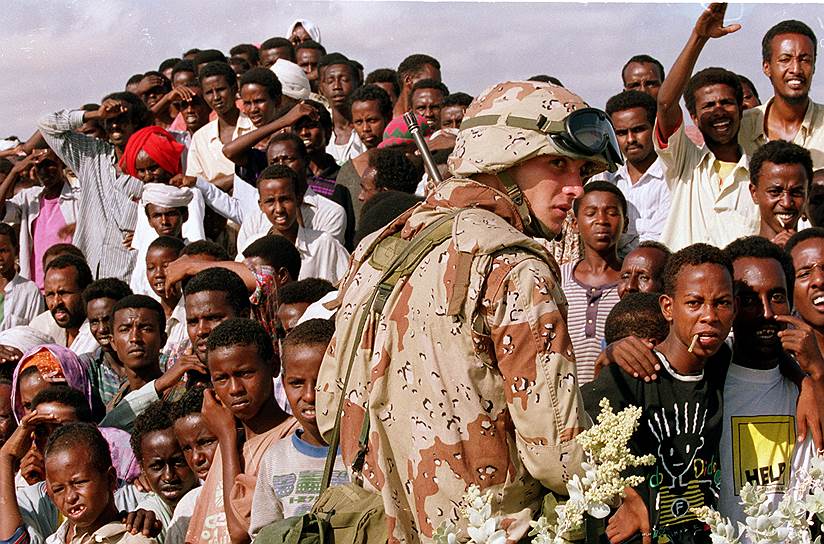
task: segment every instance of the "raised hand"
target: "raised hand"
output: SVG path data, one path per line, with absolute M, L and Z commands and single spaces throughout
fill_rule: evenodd
M 699 37 L 707 39 L 714 38 L 719 38 L 737 31 L 741 28 L 740 24 L 732 24 L 724 27 L 724 18 L 727 7 L 727 3 L 711 3 L 703 12 L 699 17 L 695 26 L 695 32 Z
M 96 117 L 101 120 L 114 118 L 129 111 L 120 101 L 109 98 L 102 103 L 96 113 Z

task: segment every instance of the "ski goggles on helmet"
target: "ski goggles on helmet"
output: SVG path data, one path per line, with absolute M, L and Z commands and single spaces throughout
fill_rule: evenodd
M 624 162 L 612 123 L 606 113 L 595 108 L 585 108 L 571 112 L 563 121 L 551 121 L 541 114 L 537 120 L 538 130 L 546 134 L 549 139 L 559 148 L 568 152 L 584 156 L 602 155 L 610 165 L 611 171 Z

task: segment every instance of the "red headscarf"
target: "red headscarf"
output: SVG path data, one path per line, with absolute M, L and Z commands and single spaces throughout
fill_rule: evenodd
M 158 126 L 148 126 L 134 133 L 129 139 L 119 164 L 122 170 L 132 176 L 137 177 L 135 164 L 137 156 L 142 149 L 162 168 L 174 176 L 181 173 L 181 155 L 185 147 L 176 141 L 168 131 Z

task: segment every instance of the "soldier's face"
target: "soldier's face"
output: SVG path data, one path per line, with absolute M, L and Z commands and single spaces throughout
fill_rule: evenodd
M 583 193 L 583 182 L 590 174 L 590 161 L 557 155 L 542 155 L 528 160 L 510 169 L 510 175 L 520 188 L 527 199 L 530 210 L 553 234 L 560 232 L 568 211 L 572 208 L 573 201 Z

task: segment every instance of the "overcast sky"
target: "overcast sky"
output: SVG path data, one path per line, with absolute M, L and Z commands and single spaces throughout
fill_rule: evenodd
M 659 58 L 668 70 L 687 38 L 703 4 L 537 3 L 326 2 L 255 0 L 100 0 L 24 1 L 3 2 L 3 32 L 0 36 L 0 65 L 5 82 L 0 88 L 0 138 L 12 134 L 25 138 L 33 131 L 36 119 L 44 113 L 99 100 L 106 93 L 122 89 L 131 74 L 157 68 L 160 62 L 193 47 L 227 49 L 241 42 L 259 43 L 272 36 L 283 36 L 294 18 L 312 19 L 320 28 L 327 51 L 339 51 L 361 62 L 367 70 L 395 66 L 410 53 L 427 53 L 440 59 L 444 81 L 452 91 L 464 91 L 474 95 L 492 83 L 542 73 L 554 75 L 594 106 L 602 107 L 608 97 L 620 90 L 620 66 L 633 54 L 647 53 Z M 793 17 L 809 23 L 824 45 L 824 4 L 736 4 L 728 8 L 728 19 L 743 24 L 741 31 L 707 45 L 698 68 L 715 65 L 741 73 L 753 79 L 763 99 L 771 95 L 770 85 L 760 68 L 760 39 L 771 24 Z M 813 83 L 812 98 L 824 100 L 821 75 Z

